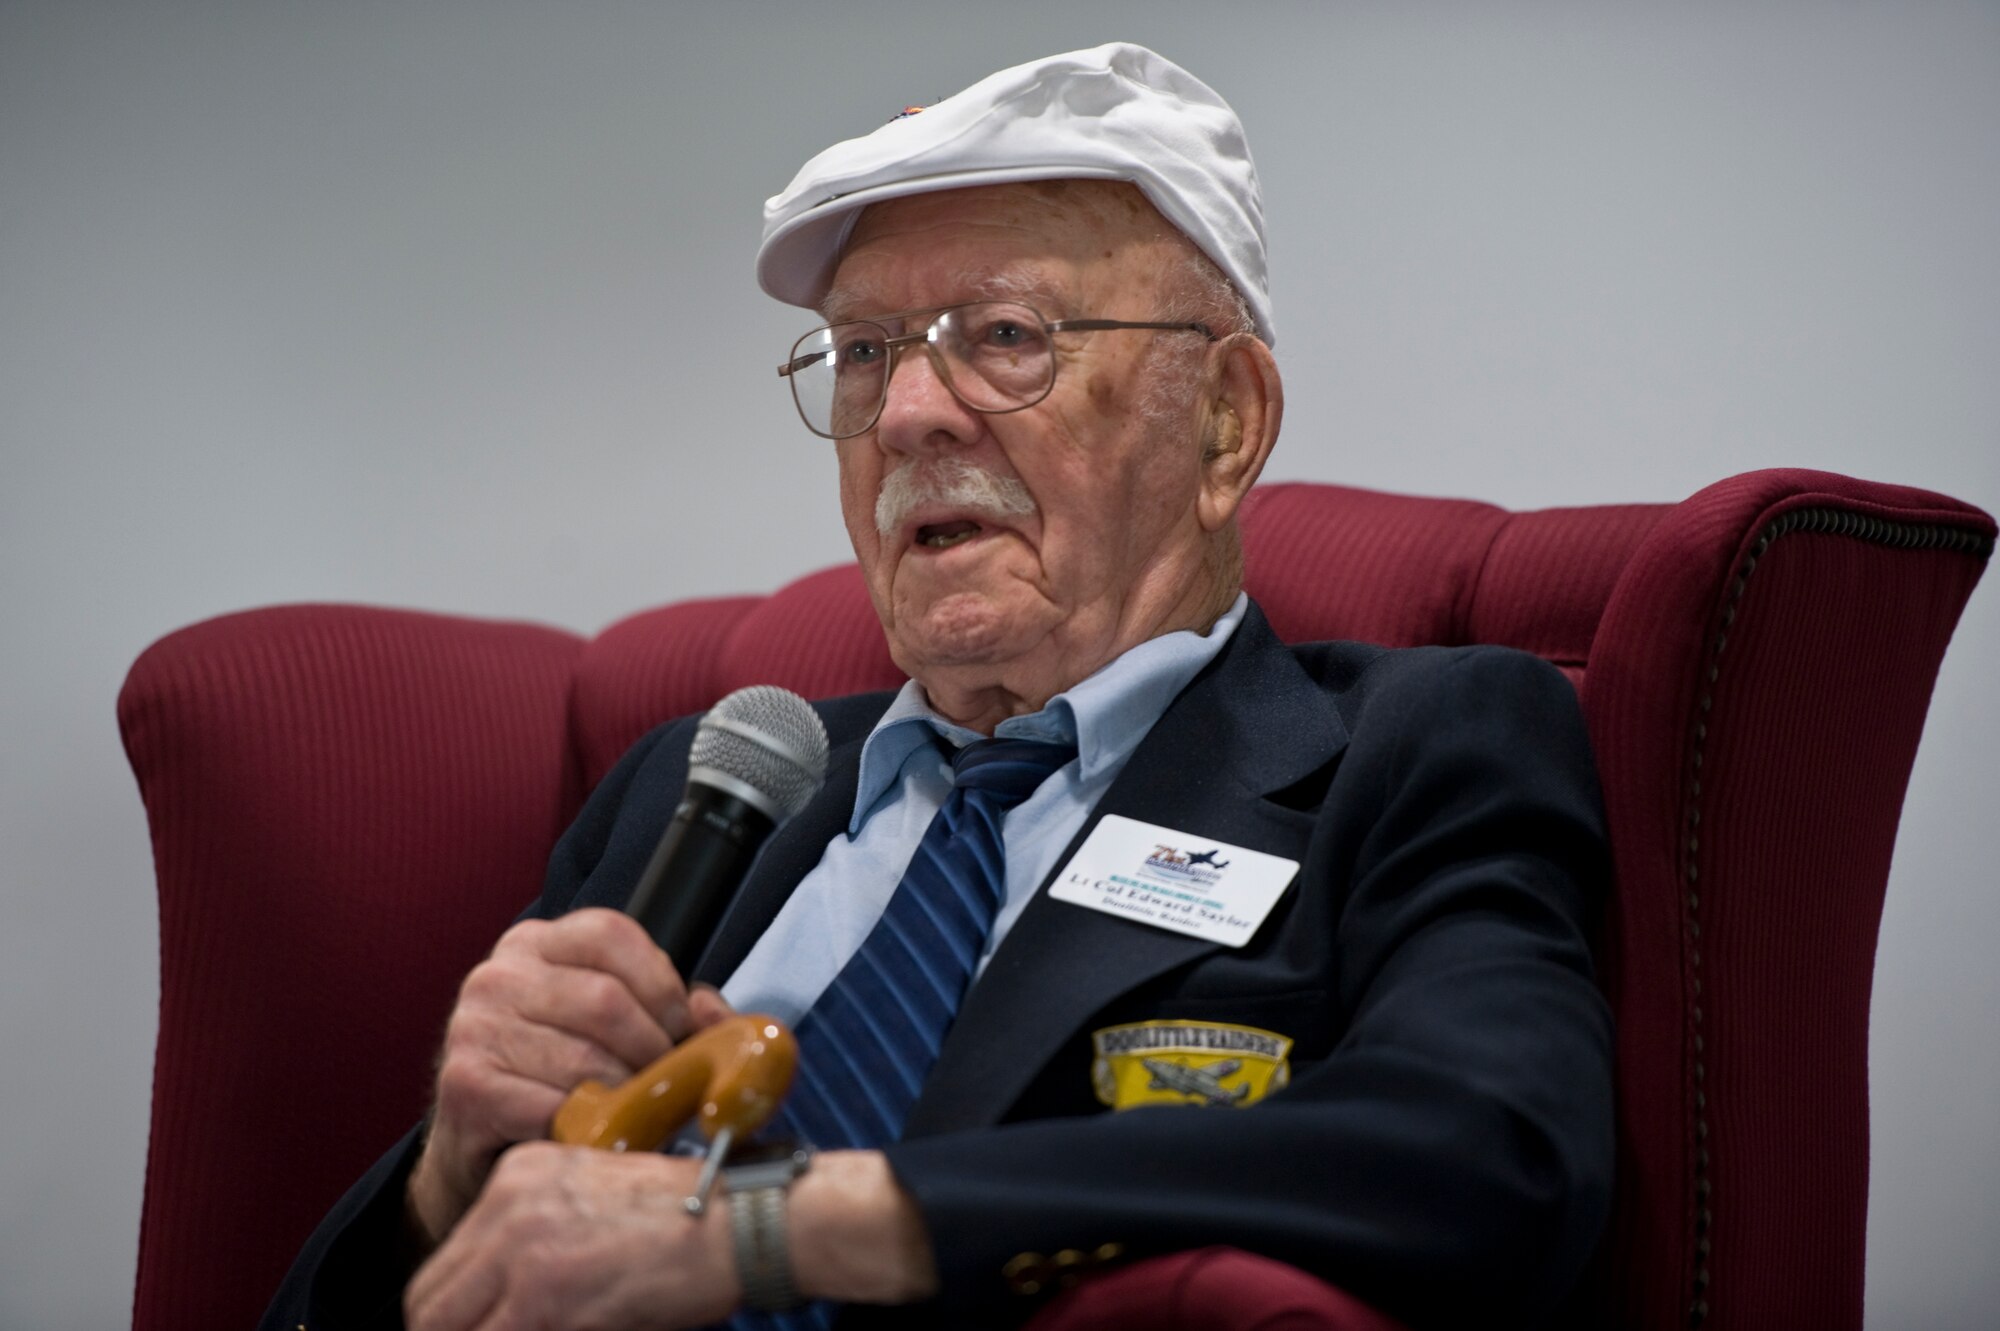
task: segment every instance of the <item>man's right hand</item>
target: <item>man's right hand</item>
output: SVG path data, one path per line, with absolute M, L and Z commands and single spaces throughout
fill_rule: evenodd
M 467 976 L 447 1027 L 429 1136 L 409 1182 L 409 1209 L 429 1247 L 441 1241 L 476 1198 L 500 1153 L 515 1143 L 539 1139 L 570 1090 L 586 1078 L 616 1085 L 670 1049 L 675 1042 L 727 1012 L 712 989 L 690 993 L 671 961 L 634 920 L 610 909 L 585 909 L 555 920 L 524 920 L 502 936 L 489 957 Z

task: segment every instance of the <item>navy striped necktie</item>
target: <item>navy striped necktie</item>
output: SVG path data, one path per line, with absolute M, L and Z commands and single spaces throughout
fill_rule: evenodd
M 876 1148 L 897 1141 L 964 996 L 1005 893 L 1004 816 L 1077 754 L 1074 745 L 991 738 L 967 745 L 953 754 L 954 786 L 927 830 L 882 916 L 863 944 L 795 1028 L 800 1058 L 792 1090 L 776 1118 L 775 1130 L 823 1149 Z M 838 1305 L 813 1303 L 780 1315 L 739 1312 L 727 1325 L 734 1331 L 817 1331 L 830 1327 Z
M 857 952 L 795 1028 L 801 1055 L 795 1084 L 779 1117 L 780 1128 L 823 1149 L 874 1148 L 896 1141 L 959 1008 L 1005 893 L 1004 816 L 1076 754 L 1075 746 L 1018 739 L 989 739 L 968 744 L 953 755 L 954 787 L 928 828 L 881 919 Z

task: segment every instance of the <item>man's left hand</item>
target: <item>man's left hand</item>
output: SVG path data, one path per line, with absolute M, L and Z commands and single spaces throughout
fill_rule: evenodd
M 502 1155 L 479 1198 L 407 1288 L 404 1313 L 410 1331 L 498 1331 L 513 1327 L 675 1328 L 705 1325 L 726 1318 L 741 1302 L 725 1190 L 716 1193 L 703 1217 L 690 1217 L 682 1207 L 700 1172 L 698 1159 L 645 1153 L 625 1154 L 540 1142 L 517 1145 Z M 922 1218 L 878 1151 L 824 1152 L 792 1187 L 788 1227 L 795 1282 L 806 1298 L 897 1304 L 925 1297 L 938 1288 L 934 1260 Z
M 722 1320 L 741 1300 L 726 1215 L 719 1206 L 699 1220 L 682 1209 L 700 1168 L 697 1160 L 646 1153 L 625 1154 L 545 1143 L 525 1143 L 503 1154 L 477 1201 L 409 1285 L 404 1300 L 409 1331 L 493 1331 L 517 1327 L 692 1327 Z

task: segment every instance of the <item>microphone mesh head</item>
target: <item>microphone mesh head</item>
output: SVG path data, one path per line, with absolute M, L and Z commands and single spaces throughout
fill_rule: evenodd
M 774 820 L 781 821 L 799 812 L 822 784 L 829 745 L 823 723 L 807 701 L 789 690 L 767 684 L 742 688 L 719 700 L 700 722 L 690 750 L 690 768 L 706 768 L 735 779 L 766 797 Z

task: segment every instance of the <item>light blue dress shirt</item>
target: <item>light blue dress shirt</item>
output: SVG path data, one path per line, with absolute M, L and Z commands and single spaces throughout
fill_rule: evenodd
M 929 737 L 933 730 L 957 747 L 984 737 L 934 714 L 917 682 L 908 681 L 863 744 L 855 806 L 845 836 L 835 837 L 720 992 L 737 1010 L 767 1013 L 795 1025 L 860 947 L 885 910 L 913 854 L 951 788 L 951 764 Z M 996 727 L 997 736 L 1076 744 L 1079 754 L 1005 816 L 1006 892 L 980 962 L 981 970 L 1139 743 L 1182 689 L 1220 652 L 1243 618 L 1249 600 L 1242 593 L 1205 636 L 1186 629 L 1143 642 L 1032 714 L 1008 718 Z

